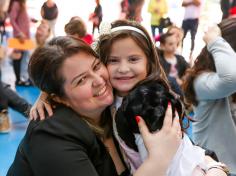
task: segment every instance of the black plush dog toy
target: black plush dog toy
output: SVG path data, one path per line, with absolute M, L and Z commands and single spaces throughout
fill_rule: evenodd
M 135 88 L 124 98 L 121 106 L 118 110 L 115 118 L 118 134 L 125 143 L 129 147 L 133 149 L 138 152 L 137 145 L 136 147 L 134 133 L 140 133 L 135 117 L 138 115 L 142 117 L 146 123 L 147 126 L 151 132 L 161 129 L 165 115 L 166 110 L 169 102 L 171 103 L 172 109 L 173 119 L 175 115 L 175 110 L 177 111 L 180 118 L 180 124 L 184 115 L 183 106 L 179 98 L 175 94 L 170 91 L 168 86 L 162 81 L 157 80 L 155 81 L 150 81 L 140 84 Z

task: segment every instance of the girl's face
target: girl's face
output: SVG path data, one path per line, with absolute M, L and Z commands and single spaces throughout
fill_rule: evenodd
M 181 41 L 183 37 L 183 32 L 182 32 L 177 28 L 173 28 L 169 30 L 169 33 L 173 33 L 176 37 L 178 42 L 182 42 Z
M 175 54 L 176 51 L 178 46 L 178 42 L 176 37 L 174 36 L 176 35 L 172 35 L 172 36 L 167 37 L 165 42 L 164 45 L 163 43 L 161 47 L 166 53 Z
M 66 59 L 62 67 L 61 72 L 65 79 L 64 88 L 66 96 L 65 100 L 69 106 L 80 114 L 92 118 L 96 118 L 101 115 L 102 111 L 113 102 L 113 97 L 112 88 L 109 79 L 108 73 L 106 67 L 102 64 L 100 60 L 91 55 L 87 54 L 83 52 L 79 52 L 79 53 L 72 56 Z
M 107 66 L 110 78 L 110 81 L 117 94 L 120 96 L 124 96 L 128 94 L 131 89 L 138 83 L 143 80 L 147 77 L 147 58 L 145 54 L 139 46 L 135 43 L 133 39 L 129 38 L 125 38 L 123 39 L 119 39 L 113 43 L 112 47 L 111 48 L 111 53 L 108 59 Z

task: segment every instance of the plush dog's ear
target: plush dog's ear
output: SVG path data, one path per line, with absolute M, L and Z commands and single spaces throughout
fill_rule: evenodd
M 131 130 L 131 129 L 123 112 L 121 108 L 119 108 L 116 114 L 115 119 L 117 130 L 118 134 L 128 147 L 132 148 L 133 149 L 138 152 L 138 149 L 136 144 L 135 143 L 135 137 Z

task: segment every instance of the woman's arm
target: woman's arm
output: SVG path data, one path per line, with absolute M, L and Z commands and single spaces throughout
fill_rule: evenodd
M 226 97 L 230 95 L 236 91 L 236 68 L 235 70 L 236 64 L 236 53 L 226 41 L 221 37 L 221 33 L 219 27 L 214 26 L 214 27 L 209 28 L 204 37 L 205 42 L 207 43 L 207 47 L 209 51 L 213 56 L 216 69 L 216 72 L 207 72 L 203 73 L 196 78 L 194 85 L 197 96 L 199 100 L 203 99 L 216 99 Z
M 222 163 L 218 162 L 217 162 L 214 160 L 209 156 L 205 156 L 205 162 L 207 165 L 206 172 L 207 176 L 227 176 L 228 173 L 229 175 L 228 170 L 227 166 Z M 221 166 L 218 165 L 223 165 L 223 167 Z M 225 168 L 225 172 L 224 170 Z

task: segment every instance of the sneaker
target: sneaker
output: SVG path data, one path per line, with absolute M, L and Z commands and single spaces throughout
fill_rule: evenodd
M 16 85 L 19 86 L 27 86 L 25 87 L 29 86 L 32 86 L 32 84 L 29 80 L 25 81 L 21 81 L 20 79 L 20 81 L 16 81 Z
M 10 125 L 10 122 L 9 117 L 7 111 L 3 111 L 1 112 L 0 113 L 0 133 L 6 133 L 10 132 L 10 127 L 11 129 Z

